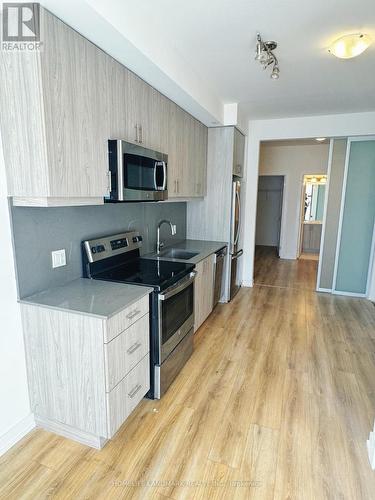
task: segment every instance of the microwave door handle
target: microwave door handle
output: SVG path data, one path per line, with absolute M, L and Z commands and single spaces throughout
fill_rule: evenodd
M 166 175 L 166 162 L 162 161 L 156 161 L 154 167 L 154 186 L 155 190 L 165 190 L 166 188 L 166 180 L 167 182 Z M 158 167 L 162 167 L 163 169 L 163 182 L 161 186 L 160 187 L 157 183 L 157 177 L 156 172 Z
M 166 190 L 167 184 L 167 166 L 165 161 L 162 162 L 163 168 L 163 182 L 162 189 L 163 191 Z
M 157 190 L 159 189 L 157 183 L 157 169 L 160 163 L 161 162 L 155 162 L 154 165 L 154 189 Z

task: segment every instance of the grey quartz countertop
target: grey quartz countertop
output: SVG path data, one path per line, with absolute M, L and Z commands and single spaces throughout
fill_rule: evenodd
M 144 258 L 173 261 L 180 262 L 196 264 L 210 255 L 214 253 L 224 247 L 228 247 L 226 242 L 215 241 L 195 240 L 186 239 L 188 240 L 178 241 L 173 244 L 173 243 L 162 249 L 160 256 L 155 253 L 145 255 Z M 163 253 L 172 248 L 183 250 L 191 252 L 197 253 L 197 255 L 188 260 L 184 259 L 170 258 L 163 256 Z
M 153 289 L 148 287 L 80 278 L 65 285 L 50 289 L 44 291 L 25 298 L 21 299 L 19 303 L 28 304 L 92 316 L 102 318 L 109 318 L 153 291 Z

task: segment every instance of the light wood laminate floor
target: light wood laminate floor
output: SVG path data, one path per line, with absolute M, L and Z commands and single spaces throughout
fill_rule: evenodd
M 264 246 L 257 246 L 255 253 L 254 278 L 254 283 L 272 286 L 278 286 L 291 288 L 315 290 L 316 286 L 318 264 L 318 260 L 299 259 L 295 260 L 279 259 L 276 247 Z
M 195 336 L 195 352 L 162 401 L 144 400 L 113 440 L 100 452 L 41 430 L 35 430 L 0 459 L 0 499 L 7 499 L 176 499 L 371 499 L 375 499 L 375 475 L 368 463 L 366 442 L 375 414 L 375 308 L 369 301 L 320 294 L 304 289 L 257 286 L 252 289 L 242 289 L 230 305 L 219 305 Z

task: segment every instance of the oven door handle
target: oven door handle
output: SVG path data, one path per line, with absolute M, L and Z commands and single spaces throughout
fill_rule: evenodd
M 196 271 L 192 271 L 187 278 L 185 278 L 177 283 L 177 284 L 167 289 L 163 294 L 159 294 L 158 297 L 160 301 L 164 301 L 177 294 L 192 284 L 194 280 L 196 275 Z

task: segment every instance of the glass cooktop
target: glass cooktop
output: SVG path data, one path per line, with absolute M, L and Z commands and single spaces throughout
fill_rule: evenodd
M 138 258 L 132 261 L 117 265 L 117 266 L 95 274 L 92 278 L 102 280 L 119 282 L 153 287 L 159 290 L 164 290 L 178 281 L 194 269 L 194 264 Z

